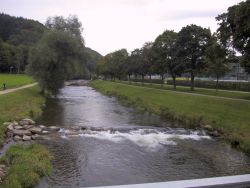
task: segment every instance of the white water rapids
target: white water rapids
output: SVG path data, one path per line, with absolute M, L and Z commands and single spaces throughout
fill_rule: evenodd
M 186 131 L 185 129 L 179 130 L 174 131 L 173 129 L 170 131 L 165 131 L 154 129 L 135 129 L 125 131 L 127 132 L 112 129 L 110 130 L 81 130 L 77 132 L 73 130 L 65 129 L 61 129 L 60 134 L 62 138 L 68 139 L 75 136 L 86 137 L 110 141 L 115 143 L 119 143 L 127 140 L 141 147 L 143 147 L 152 151 L 156 150 L 161 147 L 165 145 L 175 145 L 177 144 L 176 140 L 181 139 L 179 140 L 189 139 L 197 141 L 204 139 L 210 139 L 212 138 L 201 131 Z

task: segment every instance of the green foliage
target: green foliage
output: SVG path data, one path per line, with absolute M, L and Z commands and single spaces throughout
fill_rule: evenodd
M 54 18 L 49 18 L 46 24 L 49 27 L 50 31 L 44 34 L 42 38 L 32 50 L 31 49 L 29 60 L 28 72 L 38 81 L 42 88 L 42 90 L 46 90 L 55 94 L 63 87 L 65 80 L 70 78 L 79 77 L 85 73 L 84 56 L 84 44 L 82 43 L 82 39 L 79 33 L 81 29 L 80 27 L 79 29 L 80 23 L 77 24 L 78 20 L 76 20 L 71 17 L 67 19 L 63 19 L 62 17 L 56 17 Z
M 146 110 L 163 116 L 177 122 L 176 126 L 181 126 L 196 127 L 202 125 L 208 124 L 212 125 L 214 129 L 222 133 L 221 137 L 230 140 L 232 143 L 236 141 L 240 144 L 237 146 L 247 152 L 250 152 L 250 118 L 249 113 L 250 107 L 250 103 L 244 101 L 210 97 L 208 96 L 201 96 L 191 95 L 184 93 L 179 93 L 158 89 L 134 86 L 112 82 L 102 81 L 94 81 L 90 84 L 100 92 L 114 94 L 116 97 L 121 95 L 123 100 L 127 100 L 136 107 L 142 108 Z
M 0 14 L 0 72 L 9 72 L 20 73 L 24 72 L 26 67 L 28 63 L 28 58 L 29 48 L 39 40 L 43 34 L 46 29 L 41 23 L 35 21 L 22 18 L 13 17 L 5 14 Z
M 31 45 L 37 42 L 43 34 L 43 33 L 46 29 L 42 24 L 36 21 L 20 17 L 16 17 L 10 16 L 6 14 L 1 13 L 0 16 L 0 37 L 2 40 L 7 42 L 13 45 L 21 45 L 19 44 L 27 45 Z
M 125 76 L 126 64 L 128 56 L 128 53 L 126 49 L 122 49 L 108 54 L 99 60 L 97 64 L 97 74 L 101 74 L 105 76 L 105 77 L 109 76 L 112 79 L 118 78 L 120 79 L 124 74 Z
M 4 161 L 6 165 L 10 166 L 2 186 L 4 188 L 11 188 L 15 187 L 26 188 L 34 187 L 39 181 L 40 177 L 49 175 L 51 173 L 52 167 L 51 163 L 52 157 L 44 146 L 36 144 L 32 144 L 30 145 L 17 145 L 11 146 L 11 148 L 7 151 L 6 155 L 2 161 Z
M 237 50 L 242 54 L 242 64 L 246 69 L 247 72 L 250 73 L 250 65 L 249 61 L 250 53 L 250 42 L 249 38 L 250 34 L 250 1 L 246 0 L 236 5 L 229 7 L 227 12 L 220 15 L 216 17 L 217 21 L 219 21 L 220 28 L 219 26 L 218 30 L 219 36 L 223 45 L 229 48 L 233 47 Z
M 156 72 L 162 75 L 164 75 L 167 71 L 171 74 L 174 84 L 174 88 L 176 88 L 176 84 L 175 83 L 176 77 L 182 73 L 184 68 L 183 64 L 177 54 L 178 50 L 178 45 L 176 44 L 178 36 L 176 32 L 167 30 L 162 34 L 160 35 L 155 40 L 153 49 L 155 53 L 155 58 L 156 63 L 153 65 L 157 71 Z
M 194 77 L 204 69 L 206 65 L 204 60 L 206 48 L 210 45 L 211 35 L 211 34 L 210 30 L 196 25 L 189 25 L 187 26 L 182 28 L 178 35 L 177 43 L 178 47 L 178 57 L 182 59 L 182 60 L 185 64 L 185 70 L 190 73 L 191 79 L 191 90 L 195 89 L 194 88 Z
M 212 45 L 207 48 L 206 53 L 207 68 L 206 70 L 209 75 L 215 76 L 217 80 L 216 85 L 216 90 L 218 87 L 219 78 L 225 75 L 229 70 L 228 64 L 227 66 L 228 61 L 226 57 L 226 50 L 215 41 L 214 41 Z

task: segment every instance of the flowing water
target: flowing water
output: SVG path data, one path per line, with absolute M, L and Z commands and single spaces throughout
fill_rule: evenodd
M 78 87 L 69 86 L 62 89 L 58 97 L 48 99 L 44 113 L 40 123 L 46 125 L 51 125 L 60 126 L 61 130 L 56 135 L 50 136 L 48 140 L 39 142 L 43 144 L 49 149 L 54 156 L 53 165 L 53 171 L 52 175 L 43 179 L 36 188 L 57 187 L 75 187 L 98 186 L 155 182 L 210 177 L 250 173 L 250 158 L 240 152 L 233 149 L 228 145 L 206 135 L 204 131 L 199 131 L 176 128 L 170 128 L 170 124 L 161 120 L 158 116 L 146 113 L 139 113 L 135 110 L 131 108 L 121 106 L 116 99 L 105 96 L 86 86 Z

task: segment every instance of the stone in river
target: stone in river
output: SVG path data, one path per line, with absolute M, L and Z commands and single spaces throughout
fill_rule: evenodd
M 22 139 L 22 137 L 16 135 L 15 137 L 14 135 L 14 140 L 17 141 L 23 140 Z
M 22 141 L 30 141 L 31 140 L 31 136 L 24 135 L 22 139 L 24 140 Z
M 14 128 L 18 130 L 23 129 L 23 127 L 18 125 L 14 127 Z
M 13 124 L 9 124 L 7 127 L 8 131 L 13 131 L 14 129 Z
M 27 119 L 21 119 L 23 120 L 19 121 L 19 124 L 23 126 L 24 125 L 34 125 L 35 123 L 33 120 L 29 119 L 25 118 Z
M 26 136 L 30 136 L 33 134 L 28 130 L 13 130 L 13 134 L 16 135 L 21 136 L 28 135 Z
M 60 127 L 53 126 L 49 126 L 51 127 L 48 127 L 48 130 L 55 132 L 59 131 L 60 129 Z
M 31 138 L 34 140 L 41 140 L 45 139 L 45 137 L 41 135 L 35 134 L 36 135 L 32 135 Z
M 30 129 L 35 126 L 32 125 L 24 125 L 23 128 L 26 129 Z
M 31 131 L 33 133 L 37 134 L 41 134 L 42 133 L 42 129 L 38 127 L 34 127 L 28 130 Z

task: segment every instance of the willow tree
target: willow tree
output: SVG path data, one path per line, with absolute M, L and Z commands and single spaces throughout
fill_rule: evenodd
M 50 18 L 47 24 L 46 24 L 49 29 L 49 31 L 45 33 L 41 39 L 34 48 L 30 51 L 28 71 L 39 83 L 41 87 L 43 92 L 46 90 L 54 94 L 56 94 L 59 90 L 64 85 L 64 81 L 70 78 L 74 75 L 79 74 L 79 70 L 83 69 L 83 67 L 80 67 L 79 62 L 83 60 L 83 49 L 84 45 L 81 37 L 79 32 L 81 28 L 78 27 L 82 24 L 76 24 L 77 20 L 72 21 L 72 18 L 66 19 L 59 18 L 55 17 L 54 19 Z

